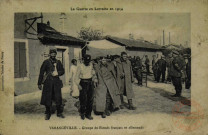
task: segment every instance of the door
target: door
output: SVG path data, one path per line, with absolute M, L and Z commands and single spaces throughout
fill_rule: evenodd
M 57 49 L 57 54 L 56 59 L 60 60 L 63 65 L 64 69 L 66 69 L 65 64 L 66 66 L 65 62 L 64 51 L 65 53 L 66 49 Z M 65 74 L 60 77 L 60 78 L 65 85 L 66 80 L 65 79 Z

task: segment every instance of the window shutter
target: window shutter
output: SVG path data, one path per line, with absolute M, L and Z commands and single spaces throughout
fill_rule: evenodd
M 19 51 L 20 53 L 19 48 L 19 42 L 14 42 L 14 74 L 15 78 L 19 78 L 20 76 L 19 69 L 20 65 L 19 64 Z
M 20 70 L 19 68 L 20 73 L 20 77 L 26 77 L 27 73 L 26 68 L 26 50 L 25 43 L 23 42 L 21 42 L 19 43 L 20 47 L 19 45 L 20 49 L 20 54 L 19 52 L 20 60 Z

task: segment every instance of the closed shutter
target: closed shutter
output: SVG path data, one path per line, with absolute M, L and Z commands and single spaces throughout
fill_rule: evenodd
M 27 73 L 26 68 L 26 50 L 25 43 L 23 42 L 21 42 L 19 43 L 20 47 L 19 45 L 20 49 L 19 48 L 20 52 L 19 55 L 20 53 L 20 58 L 19 56 L 20 60 L 20 77 L 26 77 Z
M 20 78 L 25 77 L 27 76 L 26 61 L 26 47 L 25 42 L 15 42 L 14 45 L 14 74 L 15 78 Z
M 20 64 L 19 59 L 19 51 L 20 53 L 19 48 L 19 42 L 14 42 L 14 74 L 15 78 L 20 78 L 19 67 L 20 67 L 19 64 Z

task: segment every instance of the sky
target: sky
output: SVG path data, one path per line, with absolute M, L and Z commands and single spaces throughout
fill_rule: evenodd
M 189 48 L 190 44 L 190 35 L 191 31 L 190 30 L 191 26 L 190 21 L 190 13 L 64 13 L 66 14 L 64 22 L 64 32 L 71 36 L 78 37 L 78 34 L 77 34 L 82 27 L 91 27 L 94 29 L 102 30 L 104 35 L 109 35 L 122 38 L 129 38 L 129 33 L 133 34 L 134 39 L 140 39 L 142 36 L 144 40 L 155 42 L 156 39 L 158 44 L 163 44 L 162 40 L 163 34 L 163 29 L 165 32 L 165 44 L 169 44 L 169 31 L 170 33 L 170 43 L 176 44 L 180 44 L 184 45 L 187 43 Z M 59 31 L 63 31 L 63 24 L 60 13 L 43 13 L 43 20 L 45 24 L 49 19 L 51 27 L 52 27 Z

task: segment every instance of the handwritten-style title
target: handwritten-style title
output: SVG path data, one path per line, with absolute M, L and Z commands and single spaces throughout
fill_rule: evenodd
M 71 11 L 122 11 L 125 9 L 121 8 L 107 8 L 105 7 L 101 8 L 97 7 L 91 8 L 86 8 L 78 7 L 74 8 L 76 7 L 71 7 Z

